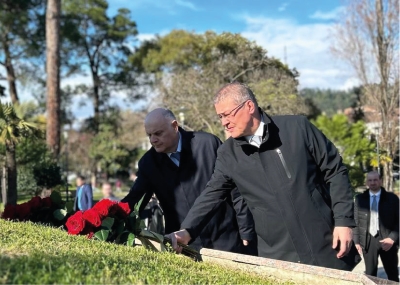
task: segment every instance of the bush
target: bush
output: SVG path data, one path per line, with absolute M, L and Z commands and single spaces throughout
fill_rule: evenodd
M 57 283 L 62 284 L 83 284 L 115 284 L 119 283 L 142 284 L 277 284 L 277 280 L 269 280 L 252 273 L 241 272 L 221 266 L 204 262 L 196 263 L 186 257 L 170 253 L 156 253 L 140 247 L 129 247 L 89 240 L 83 236 L 70 236 L 65 232 L 53 228 L 27 223 L 17 223 L 0 220 L 0 284 L 26 284 L 30 283 L 41 284 Z

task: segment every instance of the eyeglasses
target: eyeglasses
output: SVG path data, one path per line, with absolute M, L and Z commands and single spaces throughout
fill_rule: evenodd
M 224 119 L 229 118 L 234 116 L 236 115 L 232 113 L 240 109 L 247 101 L 247 100 L 243 102 L 230 111 L 228 114 L 218 114 L 219 119 L 222 121 Z

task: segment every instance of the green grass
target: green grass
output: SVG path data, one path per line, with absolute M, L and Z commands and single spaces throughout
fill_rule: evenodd
M 184 256 L 171 253 L 158 253 L 146 250 L 141 247 L 130 247 L 90 240 L 83 236 L 71 236 L 62 230 L 29 223 L 22 223 L 0 220 L 0 284 L 55 284 L 118 284 L 122 283 L 135 284 L 278 284 L 277 280 L 267 279 L 250 272 L 242 272 L 206 262 L 197 263 Z

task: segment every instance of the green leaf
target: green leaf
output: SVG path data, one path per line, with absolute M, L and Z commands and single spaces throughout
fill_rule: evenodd
M 139 218 L 137 218 L 135 224 L 135 231 L 139 232 L 145 228 L 146 226 L 144 222 L 145 221 Z
M 65 203 L 65 208 L 68 213 L 72 212 L 73 211 L 74 201 L 69 201 Z
M 119 235 L 124 231 L 125 227 L 125 222 L 121 220 L 119 221 L 117 221 L 117 225 L 115 227 L 115 231 L 117 235 Z
M 52 191 L 52 192 L 50 196 L 51 200 L 54 204 L 58 205 L 62 204 L 63 201 L 62 200 L 61 194 L 57 191 Z
M 134 210 L 136 213 L 139 213 L 139 209 L 140 209 L 142 202 L 143 204 L 144 197 L 145 197 L 147 193 L 145 193 L 138 203 L 135 205 Z
M 64 209 L 58 209 L 54 211 L 53 214 L 54 218 L 60 221 L 64 219 L 67 214 L 67 211 Z
M 114 218 L 108 217 L 106 217 L 102 222 L 101 226 L 102 228 L 107 230 L 111 230 L 112 227 L 114 223 Z
M 101 230 L 96 232 L 94 236 L 98 239 L 102 241 L 106 241 L 109 235 L 110 231 L 108 230 L 101 229 Z
M 127 246 L 129 246 L 133 247 L 135 244 L 135 235 L 133 233 L 129 233 L 127 241 Z

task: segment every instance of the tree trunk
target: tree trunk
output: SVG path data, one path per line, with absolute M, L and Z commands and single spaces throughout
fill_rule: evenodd
M 60 49 L 59 51 L 60 39 L 59 26 L 61 10 L 61 0 L 48 0 L 46 15 L 46 64 L 47 80 L 46 84 L 47 90 L 47 104 L 46 108 L 47 114 L 47 118 L 46 141 L 53 155 L 53 158 L 58 159 L 60 151 L 60 76 L 59 72 L 60 64 Z
M 393 192 L 394 188 L 393 190 L 393 162 L 391 161 L 386 163 L 385 164 L 382 171 L 383 177 L 383 187 L 388 191 Z
M 4 166 L 2 166 L 1 171 L 2 172 L 1 175 L 2 175 L 1 179 L 2 197 L 2 201 L 3 205 L 6 205 L 8 203 L 7 194 L 7 174 L 6 167 Z
M 93 96 L 94 116 L 94 126 L 93 124 L 94 129 L 94 133 L 97 134 L 99 132 L 100 116 L 100 79 L 98 75 L 99 74 L 93 73 L 93 82 L 94 86 L 93 91 Z
M 16 86 L 16 80 L 15 73 L 13 65 L 10 51 L 8 43 L 8 38 L 6 35 L 3 41 L 4 52 L 5 58 L 5 67 L 7 74 L 7 81 L 8 81 L 10 97 L 13 104 L 18 104 L 19 102 L 18 94 Z
M 7 204 L 11 204 L 16 205 L 17 203 L 17 174 L 16 161 L 15 144 L 13 143 L 6 143 L 6 158 L 7 178 L 7 182 L 8 186 L 7 193 Z

